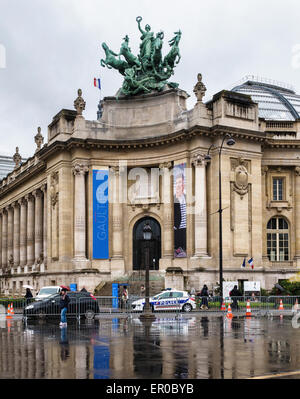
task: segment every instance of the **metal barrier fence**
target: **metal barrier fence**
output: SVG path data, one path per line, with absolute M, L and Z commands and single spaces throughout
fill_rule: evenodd
M 197 297 L 183 298 L 150 299 L 151 310 L 157 312 L 189 312 L 193 311 L 204 312 L 217 312 L 222 313 L 222 304 L 224 305 L 227 312 L 229 303 L 233 312 L 246 312 L 247 302 L 249 301 L 252 313 L 273 311 L 278 310 L 293 311 L 297 310 L 295 305 L 299 303 L 299 311 L 300 309 L 300 296 L 262 296 L 252 297 L 248 296 L 236 297 L 227 297 L 222 300 L 219 296 L 207 297 Z M 126 302 L 119 297 L 107 296 L 95 297 L 91 295 L 83 297 L 72 297 L 68 307 L 67 316 L 77 318 L 84 317 L 88 319 L 93 319 L 97 314 L 110 313 L 108 314 L 123 313 L 136 313 L 144 311 L 145 298 L 131 295 Z M 26 317 L 29 317 L 42 319 L 48 317 L 60 317 L 60 296 L 55 296 L 39 302 L 34 299 L 27 300 L 23 298 L 0 298 L 0 304 L 6 309 L 13 304 L 14 314 L 22 314 Z

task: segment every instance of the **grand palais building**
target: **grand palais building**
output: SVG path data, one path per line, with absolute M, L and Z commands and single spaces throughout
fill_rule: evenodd
M 300 269 L 300 97 L 288 85 L 249 76 L 230 90 L 218 91 L 208 103 L 203 101 L 205 88 L 200 73 L 194 87 L 195 105 L 191 110 L 186 107 L 187 93 L 179 88 L 167 87 L 162 91 L 128 97 L 106 97 L 102 100 L 99 120 L 86 120 L 84 116 L 84 95 L 80 89 L 74 103 L 74 110 L 62 109 L 49 124 L 47 142 L 39 128 L 35 137 L 36 152 L 23 163 L 18 150 L 14 156 L 15 168 L 0 181 L 0 293 L 19 293 L 23 284 L 31 284 L 37 289 L 46 285 L 75 284 L 93 291 L 99 285 L 121 279 L 129 282 L 145 268 L 143 228 L 147 222 L 153 230 L 150 251 L 150 274 L 163 281 L 165 286 L 198 290 L 206 283 L 211 290 L 219 282 L 219 177 L 221 172 L 223 276 L 225 280 L 260 281 L 262 288 L 271 289 L 278 280 L 293 277 Z M 247 262 L 253 258 L 253 269 Z M 241 267 L 245 259 L 247 266 Z

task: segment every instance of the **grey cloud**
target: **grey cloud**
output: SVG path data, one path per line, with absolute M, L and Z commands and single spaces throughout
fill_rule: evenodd
M 208 100 L 213 94 L 235 82 L 247 74 L 254 74 L 291 83 L 300 92 L 300 69 L 292 67 L 292 47 L 300 41 L 300 27 L 298 21 L 300 6 L 298 0 L 274 1 L 243 0 L 243 2 L 228 0 L 197 1 L 166 0 L 162 1 L 131 0 L 127 2 L 122 0 L 106 1 L 53 0 L 49 2 L 38 0 L 0 0 L 0 44 L 5 45 L 7 62 L 6 68 L 0 70 L 0 153 L 14 154 L 17 144 L 23 157 L 32 155 L 35 149 L 34 138 L 37 126 L 41 126 L 43 134 L 47 137 L 47 127 L 53 116 L 63 108 L 73 109 L 73 102 L 76 97 L 78 87 L 82 89 L 86 105 L 85 118 L 95 119 L 100 92 L 93 87 L 93 77 L 102 77 L 102 96 L 114 95 L 122 83 L 122 78 L 116 72 L 99 67 L 103 53 L 100 45 L 104 41 L 117 52 L 124 34 L 129 34 L 131 50 L 138 53 L 140 33 L 137 28 L 135 19 L 137 15 L 142 15 L 144 24 L 149 23 L 154 31 L 165 30 L 165 39 L 163 51 L 167 51 L 167 41 L 179 27 L 183 33 L 180 47 L 182 58 L 173 77 L 191 96 L 188 102 L 189 109 L 195 102 L 192 89 L 196 81 L 198 71 L 202 73 L 207 92 L 204 100 Z

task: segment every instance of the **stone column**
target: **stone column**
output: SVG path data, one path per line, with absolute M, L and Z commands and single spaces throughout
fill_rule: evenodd
M 47 202 L 47 186 L 45 183 L 41 188 L 41 189 L 43 193 L 43 262 L 45 267 L 47 263 L 47 225 L 48 227 L 47 219 L 48 215 Z
M 208 256 L 207 251 L 207 209 L 206 186 L 206 163 L 203 154 L 197 154 L 192 162 L 195 168 L 195 211 L 194 234 L 195 242 L 194 249 L 195 247 L 194 257 L 199 257 Z
M 300 268 L 300 167 L 298 166 L 296 167 L 295 168 L 295 186 L 294 184 L 295 190 L 295 243 L 296 241 L 295 250 L 295 259 L 297 263 L 297 268 Z
M 34 243 L 35 263 L 40 265 L 41 261 L 42 250 L 43 238 L 43 218 L 42 197 L 42 191 L 40 190 L 36 190 L 32 193 L 35 198 L 35 215 L 34 236 Z
M 163 258 L 167 258 L 172 259 L 174 255 L 173 236 L 174 227 L 173 216 L 173 194 L 171 184 L 171 179 L 172 175 L 171 170 L 172 164 L 171 162 L 167 162 L 159 165 L 160 171 L 161 176 L 162 174 L 162 196 L 161 201 L 163 204 Z
M 13 203 L 14 213 L 14 222 L 13 247 L 14 267 L 18 267 L 20 264 L 20 207 L 17 201 Z
M 2 268 L 7 267 L 7 210 L 5 209 L 3 209 L 2 218 Z
M 27 264 L 27 204 L 26 200 L 23 198 L 18 201 L 18 202 L 20 206 L 20 266 L 23 267 Z
M 73 166 L 73 173 L 75 177 L 74 192 L 74 260 L 76 264 L 75 267 L 78 268 L 85 268 L 87 260 L 86 255 L 86 208 L 85 175 L 88 171 L 88 167 L 84 165 L 78 163 Z
M 27 266 L 32 266 L 34 263 L 34 229 L 35 225 L 34 198 L 31 193 L 25 197 L 27 201 Z
M 7 251 L 8 265 L 11 266 L 12 266 L 14 261 L 13 256 L 13 215 L 13 209 L 11 205 L 7 208 L 8 210 L 8 215 L 7 234 Z
M 3 211 L 1 208 L 0 213 L 0 269 L 2 269 L 2 223 Z M 0 273 L 1 275 L 1 270 Z
M 122 194 L 120 191 L 121 186 L 120 183 L 120 167 L 112 167 L 113 175 L 113 195 L 114 197 L 112 203 L 113 210 L 112 219 L 113 238 L 112 243 L 112 258 L 123 258 L 123 219 L 122 204 L 119 200 L 122 198 Z

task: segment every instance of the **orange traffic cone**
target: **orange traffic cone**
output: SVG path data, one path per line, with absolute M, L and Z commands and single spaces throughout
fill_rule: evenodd
M 284 310 L 282 299 L 280 301 L 279 310 Z
M 6 318 L 12 318 L 10 307 L 10 305 L 8 305 Z
M 8 333 L 10 333 L 11 327 L 11 321 L 9 320 L 7 320 L 7 323 Z
M 251 311 L 250 302 L 248 299 L 246 307 L 246 317 L 251 317 Z
M 230 303 L 228 306 L 228 309 L 226 317 L 230 319 L 234 316 L 233 315 L 232 313 Z
M 14 314 L 13 303 L 11 303 L 11 306 L 10 311 L 12 317 Z
M 226 309 L 224 301 L 223 300 L 221 307 L 221 311 L 226 311 Z

